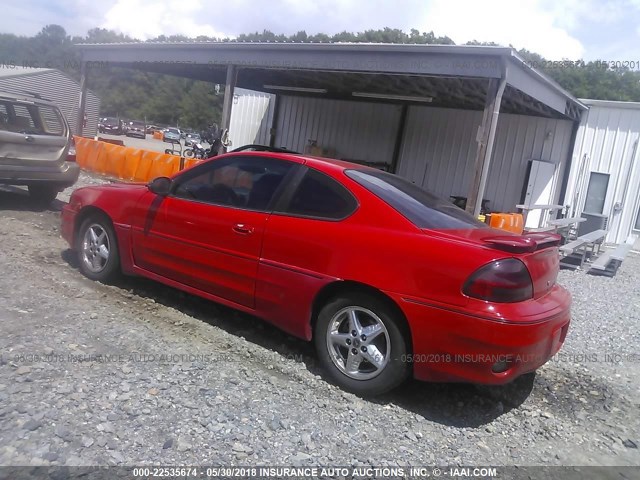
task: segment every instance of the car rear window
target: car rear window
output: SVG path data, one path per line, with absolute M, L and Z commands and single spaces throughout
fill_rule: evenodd
M 14 103 L 13 108 L 15 116 L 13 120 L 14 124 L 20 127 L 31 130 L 31 131 L 35 129 L 35 124 L 28 108 L 25 105 L 15 104 Z
M 410 182 L 398 176 L 386 172 L 373 170 L 346 170 L 346 175 L 383 200 L 413 223 L 419 228 L 436 229 L 464 229 L 487 228 L 486 224 L 478 220 L 472 215 L 461 209 L 450 202 L 432 193 L 422 189 Z

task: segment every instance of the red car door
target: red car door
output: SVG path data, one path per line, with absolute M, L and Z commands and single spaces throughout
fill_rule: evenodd
M 283 161 L 245 156 L 227 158 L 205 164 L 189 171 L 175 179 L 172 193 L 165 197 L 157 197 L 147 211 L 144 224 L 134 228 L 133 241 L 134 262 L 140 268 L 244 306 L 254 308 L 255 284 L 265 225 L 269 216 L 268 207 L 292 165 Z

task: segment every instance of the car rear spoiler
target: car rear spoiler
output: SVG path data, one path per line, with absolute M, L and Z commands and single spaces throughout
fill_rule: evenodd
M 528 253 L 543 249 L 560 245 L 562 237 L 558 234 L 552 233 L 535 232 L 521 235 L 497 236 L 484 238 L 483 241 L 492 247 L 501 250 L 513 253 Z

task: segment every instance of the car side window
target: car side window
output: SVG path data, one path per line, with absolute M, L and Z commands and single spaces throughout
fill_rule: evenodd
M 334 220 L 339 220 L 345 218 L 355 211 L 358 205 L 357 200 L 347 189 L 335 180 L 325 174 L 313 169 L 309 169 L 300 183 L 289 203 L 284 209 L 283 213 L 300 216 Z
M 195 169 L 176 180 L 177 185 L 174 190 L 173 195 L 177 197 L 208 203 L 252 210 L 265 211 L 269 209 L 278 189 L 281 185 L 294 164 L 283 160 L 265 157 L 251 157 L 247 156 L 215 160 Z

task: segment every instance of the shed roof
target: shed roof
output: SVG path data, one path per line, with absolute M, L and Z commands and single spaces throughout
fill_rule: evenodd
M 85 62 L 107 62 L 112 65 L 220 83 L 224 83 L 227 64 L 238 66 L 237 86 L 276 93 L 271 87 L 276 86 L 279 93 L 288 88 L 290 94 L 323 95 L 327 98 L 359 98 L 353 93 L 364 93 L 381 101 L 399 101 L 398 96 L 427 100 L 435 106 L 476 110 L 484 107 L 488 79 L 506 76 L 507 88 L 503 97 L 502 109 L 507 112 L 577 120 L 586 106 L 552 80 L 526 63 L 512 48 L 484 46 L 342 43 L 168 42 L 137 42 L 133 43 L 90 44 L 77 45 Z
M 620 101 L 603 100 L 591 99 L 580 99 L 581 102 L 588 106 L 593 106 L 613 108 L 628 109 L 640 109 L 640 102 Z
M 4 65 L 3 68 L 0 68 L 0 78 L 22 76 L 32 75 L 36 75 L 50 72 L 55 70 L 51 68 L 36 68 L 24 67 L 17 65 Z

